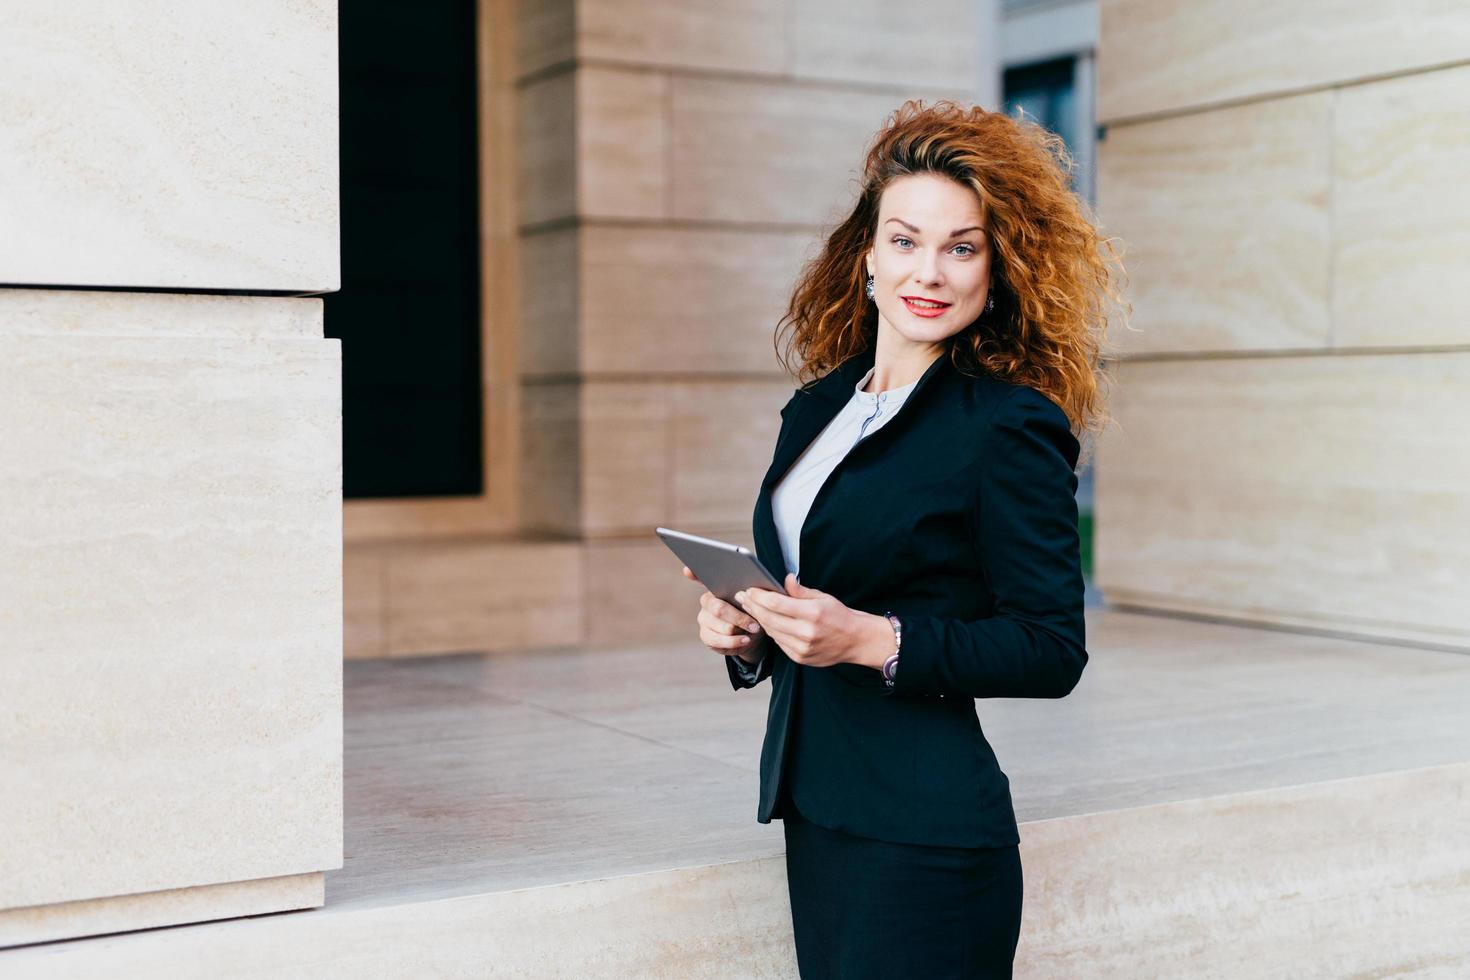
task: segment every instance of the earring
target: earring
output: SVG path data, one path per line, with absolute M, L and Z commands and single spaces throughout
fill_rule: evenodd
M 993 312 L 994 307 L 993 290 L 988 291 L 987 300 L 984 310 L 986 314 Z
M 868 275 L 866 281 L 866 285 L 865 289 L 867 298 L 873 299 L 875 295 L 874 276 Z

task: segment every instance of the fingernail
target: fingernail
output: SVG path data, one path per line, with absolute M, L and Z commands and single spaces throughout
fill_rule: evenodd
M 736 593 L 734 597 L 738 602 L 744 602 L 746 597 L 745 592 L 741 591 Z

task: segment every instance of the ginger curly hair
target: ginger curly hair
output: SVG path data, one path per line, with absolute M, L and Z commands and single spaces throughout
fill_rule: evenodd
M 882 192 L 895 178 L 926 173 L 948 177 L 977 192 L 992 251 L 991 281 L 996 308 L 950 339 L 949 357 L 963 374 L 986 374 L 1033 387 L 1060 405 L 1077 432 L 1098 431 L 1108 422 L 1102 387 L 1110 310 L 1125 320 L 1130 311 L 1121 294 L 1126 275 L 1116 239 L 1103 237 L 1090 206 L 1069 187 L 1074 165 L 1062 138 L 1027 120 L 946 99 L 927 105 L 921 100 L 908 100 L 888 117 L 866 152 L 858 199 L 851 213 L 827 237 L 819 254 L 804 266 L 776 331 L 777 357 L 803 385 L 876 342 L 878 308 L 866 298 L 864 255 L 874 242 Z M 791 356 L 799 358 L 800 370 L 791 371 Z M 783 350 L 781 334 L 789 328 L 791 335 Z

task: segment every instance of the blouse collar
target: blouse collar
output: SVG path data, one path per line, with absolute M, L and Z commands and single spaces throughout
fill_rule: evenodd
M 878 392 L 868 392 L 863 390 L 872 377 L 876 369 L 875 365 L 868 369 L 856 383 L 853 388 L 853 397 L 861 403 L 868 405 L 873 405 L 881 402 L 885 404 L 895 403 L 903 400 L 919 382 L 918 378 L 908 384 Z

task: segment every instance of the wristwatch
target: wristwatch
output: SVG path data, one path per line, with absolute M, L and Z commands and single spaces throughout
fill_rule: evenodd
M 890 688 L 894 686 L 896 669 L 898 665 L 901 646 L 902 625 L 900 619 L 890 611 L 884 613 L 894 631 L 895 639 L 895 650 L 885 661 L 882 668 L 882 674 L 886 685 Z

